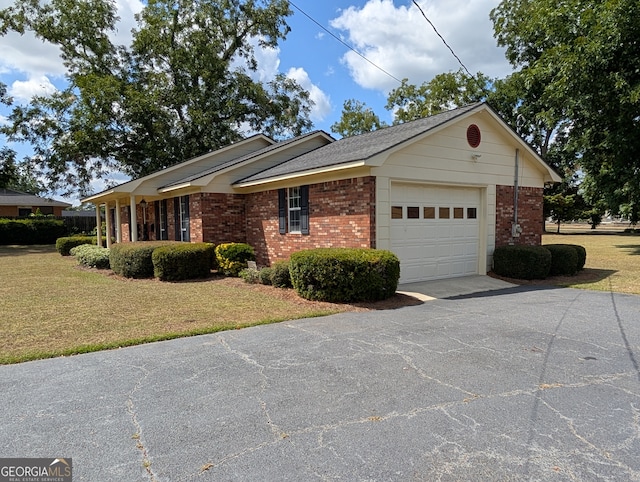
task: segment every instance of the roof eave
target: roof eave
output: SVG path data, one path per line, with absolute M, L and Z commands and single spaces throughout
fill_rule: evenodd
M 328 166 L 320 168 L 301 171 L 293 173 L 284 174 L 263 179 L 259 179 L 254 181 L 238 182 L 233 184 L 233 187 L 238 188 L 247 188 L 274 183 L 291 180 L 304 177 L 321 174 L 330 173 L 337 171 L 352 169 L 365 166 L 367 161 L 362 160 L 332 166 Z

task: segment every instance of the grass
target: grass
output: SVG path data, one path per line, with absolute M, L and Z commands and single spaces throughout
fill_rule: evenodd
M 340 307 L 307 302 L 282 290 L 256 285 L 248 285 L 237 279 L 213 278 L 204 281 L 165 283 L 155 280 L 128 280 L 94 270 L 85 270 L 77 267 L 74 257 L 61 257 L 52 246 L 0 246 L 0 341 L 0 365 L 56 356 L 76 354 L 192 335 L 209 333 L 305 317 L 320 316 L 340 311 Z
M 36 359 L 83 353 L 181 337 L 259 325 L 293 319 L 319 316 L 358 308 L 350 305 L 309 302 L 298 297 L 292 291 L 257 285 L 249 285 L 238 279 L 212 278 L 202 281 L 166 283 L 155 280 L 129 280 L 110 275 L 108 271 L 86 270 L 78 268 L 73 257 L 61 257 L 52 246 L 0 246 L 0 364 L 16 363 Z M 543 244 L 561 243 L 580 244 L 588 250 L 585 269 L 576 276 L 548 278 L 540 283 L 577 288 L 640 294 L 640 237 L 600 231 L 579 230 L 574 228 L 565 235 L 544 234 Z M 379 310 L 398 306 L 381 304 Z M 407 300 L 396 300 L 391 303 L 405 304 Z
M 543 239 L 543 244 L 565 243 L 583 245 L 587 251 L 587 258 L 584 270 L 573 277 L 557 277 L 544 280 L 559 286 L 634 294 L 640 294 L 640 236 L 623 234 L 600 230 L 593 232 L 585 231 L 574 228 L 571 230 L 567 229 L 565 234 L 544 234 Z

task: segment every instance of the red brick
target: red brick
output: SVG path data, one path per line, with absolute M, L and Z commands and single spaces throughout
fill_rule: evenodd
M 496 190 L 496 247 L 513 244 L 526 245 L 540 245 L 544 228 L 543 217 L 543 188 L 519 187 L 518 196 L 518 223 L 522 227 L 522 232 L 519 237 L 512 237 L 512 226 L 514 219 L 514 186 L 497 185 Z

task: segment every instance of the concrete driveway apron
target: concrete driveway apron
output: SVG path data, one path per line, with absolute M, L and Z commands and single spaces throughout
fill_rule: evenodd
M 396 310 L 339 314 L 91 354 L 0 367 L 1 402 L 0 457 L 72 457 L 75 481 L 180 481 L 451 480 L 640 480 L 640 297 L 569 289 L 507 287 L 479 293 L 462 294 Z

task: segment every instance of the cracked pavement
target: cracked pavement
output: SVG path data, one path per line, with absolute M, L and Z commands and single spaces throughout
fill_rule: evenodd
M 103 352 L 0 367 L 1 404 L 0 447 L 1 457 L 72 457 L 76 481 L 252 481 L 256 480 L 441 481 L 477 480 L 612 481 L 640 481 L 640 296 L 543 287 L 520 287 L 432 301 L 396 310 L 339 314 Z

